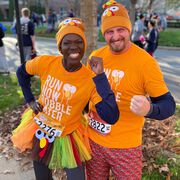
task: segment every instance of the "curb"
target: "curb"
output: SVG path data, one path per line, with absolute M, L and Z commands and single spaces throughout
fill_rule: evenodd
M 162 49 L 171 50 L 180 50 L 180 47 L 176 47 L 166 46 L 158 46 L 158 49 Z

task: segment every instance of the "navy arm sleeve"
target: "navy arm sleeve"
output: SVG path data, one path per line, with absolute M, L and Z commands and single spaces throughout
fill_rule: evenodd
M 152 102 L 150 111 L 146 117 L 149 118 L 160 120 L 163 120 L 173 115 L 174 114 L 176 105 L 174 99 L 171 94 L 170 92 L 167 93 L 158 97 L 150 97 L 151 102 L 151 104 Z
M 103 100 L 95 105 L 96 109 L 97 112 L 100 117 L 105 121 L 110 124 L 115 124 L 119 118 L 119 112 L 118 107 L 116 102 L 114 93 L 113 92 L 110 87 L 108 80 L 105 74 L 106 73 L 102 73 L 93 78 L 94 83 L 96 84 L 96 88 L 99 95 L 100 95 L 102 99 Z
M 32 75 L 29 75 L 26 71 L 25 67 L 25 63 L 23 64 L 22 65 L 18 67 L 17 72 L 16 72 L 19 84 L 21 87 L 22 91 L 24 95 L 24 97 L 27 103 L 29 103 L 34 100 L 35 100 L 33 93 L 32 95 L 31 86 L 31 79 Z

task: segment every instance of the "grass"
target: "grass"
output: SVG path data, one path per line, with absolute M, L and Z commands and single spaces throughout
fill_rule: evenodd
M 169 158 L 166 156 L 161 154 L 156 157 L 155 164 L 156 166 L 161 168 L 162 167 L 166 167 L 166 165 L 168 166 L 169 170 L 165 168 L 163 172 L 162 170 L 161 174 L 158 169 L 149 174 L 150 173 L 144 172 L 143 173 L 142 180 L 165 180 L 167 179 L 167 175 L 168 176 L 172 177 L 169 179 L 174 180 L 179 180 L 180 174 L 180 166 L 179 162 L 180 158 L 177 154 L 175 157 L 177 158 Z
M 177 29 L 173 28 L 169 28 L 164 31 L 160 33 L 159 44 L 161 46 L 169 46 L 180 47 L 180 29 L 176 28 Z
M 20 86 L 18 86 L 18 83 L 17 78 L 15 74 L 6 75 L 4 74 L 0 74 L 0 114 L 2 114 L 7 111 L 10 110 L 11 110 L 17 106 L 22 104 L 25 103 L 22 91 L 21 90 Z M 33 91 L 35 95 L 39 94 L 39 81 L 34 78 L 33 80 L 32 87 Z
M 15 75 L 0 75 L 0 111 L 1 109 L 0 113 L 2 113 L 8 110 L 10 110 L 17 106 L 18 105 L 23 103 L 23 95 L 21 90 L 19 86 L 18 85 L 17 80 Z

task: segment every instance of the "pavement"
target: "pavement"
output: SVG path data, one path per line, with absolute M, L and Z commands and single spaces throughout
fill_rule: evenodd
M 22 169 L 20 165 L 19 161 L 17 161 L 13 158 L 8 160 L 0 154 L 0 180 L 23 180 L 27 179 L 28 180 L 35 180 L 35 177 L 34 172 L 32 168 L 32 164 L 30 167 L 30 168 L 24 171 L 22 171 Z

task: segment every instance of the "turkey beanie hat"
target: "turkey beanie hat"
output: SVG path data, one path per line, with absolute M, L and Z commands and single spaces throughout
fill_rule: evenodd
M 131 34 L 132 28 L 131 22 L 130 20 L 127 9 L 121 4 L 116 2 L 117 1 L 111 0 L 107 2 L 103 5 L 103 7 L 104 11 L 101 17 L 101 30 L 103 35 L 107 30 L 112 28 L 115 27 L 124 27 L 128 29 Z
M 60 48 L 61 42 L 64 36 L 68 34 L 76 34 L 80 36 L 83 40 L 85 45 L 85 51 L 87 47 L 87 41 L 85 35 L 85 29 L 84 24 L 81 19 L 77 18 L 68 18 L 64 20 L 59 24 L 59 29 L 56 35 L 56 39 L 58 48 L 61 52 Z

